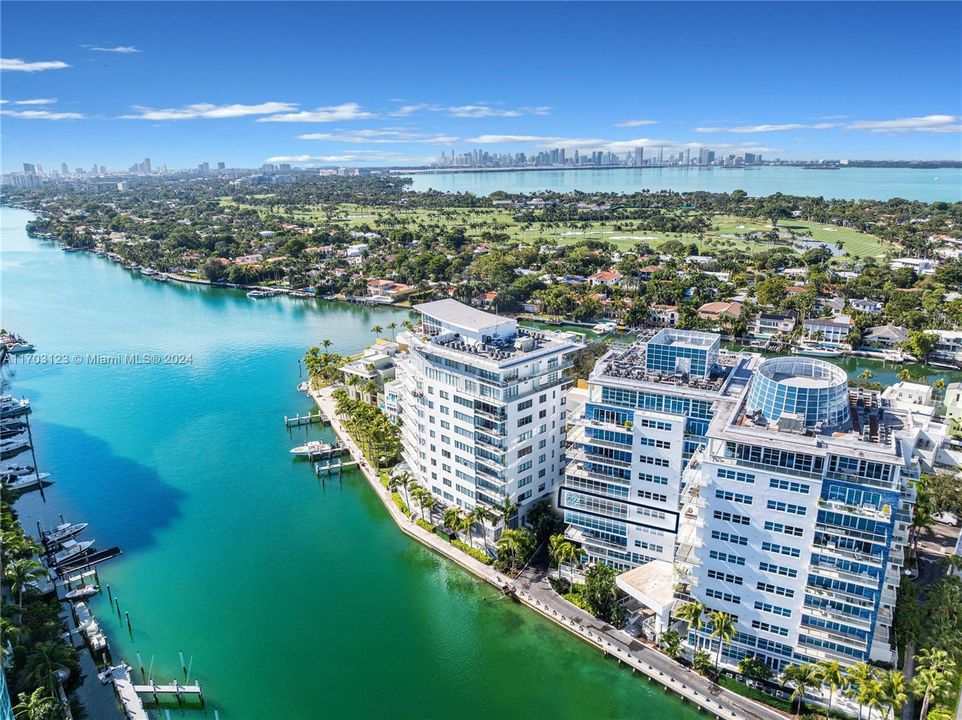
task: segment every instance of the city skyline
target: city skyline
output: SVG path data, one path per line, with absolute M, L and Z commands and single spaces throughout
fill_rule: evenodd
M 642 147 L 647 156 L 663 146 L 666 155 L 709 146 L 720 157 L 749 153 L 788 159 L 959 160 L 962 95 L 958 81 L 960 51 L 953 35 L 962 11 L 955 5 L 820 6 L 817 20 L 804 6 L 603 5 L 586 8 L 565 5 L 455 6 L 381 8 L 385 22 L 365 29 L 364 39 L 337 38 L 318 54 L 311 32 L 314 27 L 352 27 L 365 11 L 346 5 L 238 5 L 228 18 L 207 5 L 187 6 L 188 24 L 153 5 L 122 6 L 116 13 L 93 5 L 5 5 L 2 115 L 4 140 L 3 172 L 19 172 L 23 162 L 59 166 L 127 168 L 135 157 L 156 157 L 172 168 L 194 167 L 206 157 L 231 167 L 258 167 L 263 164 L 381 166 L 428 165 L 444 152 L 484 148 L 492 152 L 533 155 L 556 148 L 623 155 Z M 670 28 L 691 17 L 693 10 L 712 31 L 705 42 L 689 42 L 674 32 L 646 32 L 644 48 L 615 40 L 601 53 L 558 53 L 593 28 Z M 504 27 L 530 27 L 549 10 L 559 34 L 527 33 L 522 42 Z M 783 47 L 768 40 L 767 30 L 781 22 L 805 42 Z M 239 47 L 248 57 L 241 75 L 236 73 Z M 859 32 L 824 33 L 827 25 Z M 471 37 L 455 29 L 470 25 Z

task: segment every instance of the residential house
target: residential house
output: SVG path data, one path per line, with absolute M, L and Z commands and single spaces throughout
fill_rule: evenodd
M 897 347 L 907 340 L 908 332 L 906 328 L 889 324 L 869 328 L 863 337 L 862 342 L 864 346 L 883 349 L 892 349 Z
M 414 291 L 413 287 L 387 279 L 372 279 L 367 282 L 368 296 L 374 299 L 378 302 L 387 303 L 392 303 L 401 297 L 409 294 Z
M 698 316 L 703 319 L 711 321 L 717 325 L 723 321 L 727 320 L 736 319 L 741 316 L 742 304 L 738 302 L 717 301 L 703 304 L 698 310 Z
M 881 313 L 883 308 L 883 302 L 866 298 L 861 299 L 852 299 L 848 302 L 852 310 L 855 311 L 873 315 Z
M 496 305 L 496 301 L 498 297 L 498 293 L 494 291 L 490 291 L 481 294 L 472 299 L 471 304 L 475 307 L 485 310 L 494 309 Z
M 621 282 L 622 274 L 616 270 L 612 269 L 610 270 L 602 270 L 588 277 L 589 283 L 593 286 L 615 287 Z
M 925 258 L 912 258 L 904 257 L 895 259 L 890 262 L 890 268 L 894 270 L 896 269 L 907 268 L 913 269 L 919 275 L 933 274 L 941 262 L 937 260 Z
M 672 327 L 676 326 L 680 316 L 677 306 L 671 305 L 653 305 L 649 310 L 649 322 L 654 325 L 665 327 Z
M 804 321 L 803 326 L 806 338 L 824 345 L 835 346 L 844 345 L 853 325 L 851 318 L 846 316 L 837 316 L 808 319 Z
M 795 329 L 797 322 L 797 316 L 793 313 L 774 313 L 760 312 L 754 317 L 750 331 L 751 337 L 762 339 L 770 339 L 779 335 L 788 335 Z

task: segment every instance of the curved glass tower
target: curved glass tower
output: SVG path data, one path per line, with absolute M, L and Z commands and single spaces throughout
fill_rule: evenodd
M 790 414 L 803 420 L 805 428 L 814 428 L 818 423 L 825 432 L 846 428 L 850 421 L 847 375 L 843 370 L 829 363 L 812 358 L 780 357 L 766 360 L 760 365 L 751 382 L 746 405 L 748 412 L 760 412 L 769 423 L 778 421 L 783 415 Z

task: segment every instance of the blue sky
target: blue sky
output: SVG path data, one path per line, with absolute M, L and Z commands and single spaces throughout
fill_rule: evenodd
M 3 170 L 19 170 L 23 161 L 88 167 L 95 162 L 121 168 L 150 155 L 155 166 L 187 167 L 205 161 L 248 167 L 270 160 L 342 165 L 421 163 L 447 149 L 536 152 L 549 147 L 626 150 L 637 145 L 668 148 L 708 146 L 726 153 L 752 150 L 787 158 L 962 158 L 962 4 L 956 3 L 584 3 L 317 4 L 299 3 L 30 3 L 3 1 L 0 123 Z

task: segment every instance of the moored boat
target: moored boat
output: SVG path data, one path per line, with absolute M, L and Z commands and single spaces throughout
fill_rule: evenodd
M 68 600 L 81 600 L 89 597 L 99 592 L 99 586 L 95 584 L 88 585 L 84 585 L 65 593 L 64 598 Z
M 838 357 L 842 354 L 840 350 L 815 346 L 800 346 L 792 349 L 792 353 L 796 355 L 800 355 L 816 357 Z
M 291 449 L 290 453 L 296 456 L 304 456 L 308 457 L 329 452 L 334 448 L 331 444 L 320 442 L 322 441 L 310 441 L 302 445 Z
M 4 479 L 3 484 L 5 488 L 11 491 L 23 491 L 41 487 L 41 483 L 45 481 L 48 476 L 49 478 L 49 473 L 41 473 L 39 477 L 35 476 L 30 476 L 20 477 L 10 480 Z
M 88 527 L 88 523 L 68 523 L 64 522 L 50 530 L 43 532 L 42 536 L 44 541 L 48 543 L 60 543 L 68 539 L 77 535 Z
M 30 448 L 30 442 L 26 439 L 13 439 L 4 441 L 0 445 L 0 460 L 11 458 Z
M 93 540 L 79 542 L 73 539 L 69 539 L 60 544 L 62 549 L 54 554 L 51 559 L 51 565 L 57 565 L 62 564 L 83 554 L 94 544 Z

